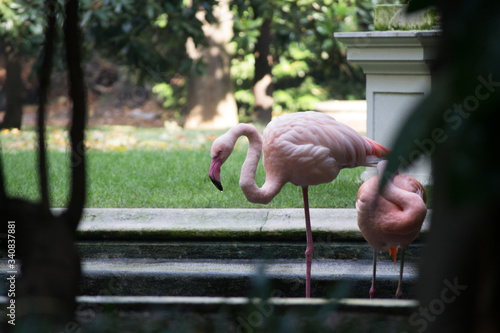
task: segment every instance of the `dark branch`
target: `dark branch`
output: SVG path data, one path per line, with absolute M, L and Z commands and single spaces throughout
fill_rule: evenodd
M 41 206 L 42 212 L 48 216 L 51 215 L 48 190 L 47 163 L 45 137 L 45 106 L 47 102 L 48 91 L 50 83 L 50 79 L 52 68 L 52 62 L 54 51 L 54 43 L 56 32 L 56 16 L 55 1 L 46 0 L 47 25 L 44 45 L 43 62 L 40 71 L 40 84 L 39 97 L 38 120 L 39 171 L 41 190 L 41 195 L 42 199 Z
M 78 0 L 67 0 L 65 7 L 64 37 L 69 80 L 70 96 L 73 102 L 73 107 L 72 122 L 70 130 L 71 150 L 72 186 L 71 196 L 66 213 L 71 230 L 75 231 L 82 214 L 84 206 L 86 193 L 85 154 L 84 135 L 87 108 L 86 103 L 86 95 L 83 72 L 81 66 L 79 21 L 78 16 Z

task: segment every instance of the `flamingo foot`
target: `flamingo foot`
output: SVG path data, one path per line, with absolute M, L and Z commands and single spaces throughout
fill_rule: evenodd
M 389 248 L 389 255 L 393 255 L 394 265 L 396 265 L 397 257 L 397 253 L 398 249 L 397 247 L 395 248 Z
M 397 298 L 395 299 L 403 299 L 403 295 L 401 286 L 399 284 L 398 287 L 396 291 L 395 297 Z
M 369 293 L 370 299 L 374 299 L 376 294 L 376 288 L 374 283 L 372 283 Z

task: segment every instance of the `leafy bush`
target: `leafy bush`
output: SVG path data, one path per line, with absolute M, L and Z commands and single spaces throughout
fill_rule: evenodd
M 272 35 L 271 52 L 273 63 L 272 70 L 275 102 L 273 114 L 313 109 L 315 103 L 328 99 L 365 99 L 365 78 L 361 69 L 347 62 L 345 48 L 332 37 L 334 33 L 340 31 L 354 31 L 373 30 L 373 8 L 376 2 L 384 2 L 384 0 L 375 1 L 367 0 L 346 1 L 320 0 L 303 0 L 295 2 L 276 0 L 258 3 L 247 0 L 238 0 L 233 2 L 235 41 L 237 49 L 231 73 L 235 82 L 237 100 L 241 118 L 249 118 L 253 110 L 252 100 L 247 96 L 251 93 L 253 74 L 254 57 L 252 53 L 258 37 L 260 27 L 264 18 L 272 18 L 271 31 Z M 258 6 L 258 12 L 264 13 L 262 17 L 255 17 L 253 6 Z
M 306 77 L 299 87 L 293 87 L 285 89 L 276 90 L 273 95 L 275 102 L 273 109 L 273 114 L 277 116 L 284 113 L 302 111 L 313 110 L 315 104 L 327 98 L 327 91 L 320 86 L 314 83 L 314 79 L 311 77 Z

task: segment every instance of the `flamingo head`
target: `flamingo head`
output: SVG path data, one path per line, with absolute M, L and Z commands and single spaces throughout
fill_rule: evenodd
M 227 137 L 224 135 L 215 140 L 212 146 L 211 150 L 211 154 L 212 160 L 209 171 L 209 177 L 215 186 L 221 191 L 224 191 L 221 183 L 220 174 L 221 166 L 227 159 L 232 152 L 234 145 L 229 144 Z

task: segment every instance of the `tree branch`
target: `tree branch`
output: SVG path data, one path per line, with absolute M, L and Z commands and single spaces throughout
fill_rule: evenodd
M 42 212 L 48 216 L 51 216 L 48 188 L 47 163 L 45 139 L 45 106 L 47 102 L 48 91 L 50 84 L 50 80 L 52 68 L 52 62 L 54 51 L 54 43 L 56 32 L 56 17 L 55 2 L 50 0 L 46 0 L 47 25 L 44 45 L 43 62 L 40 71 L 40 84 L 39 97 L 38 120 L 38 140 L 39 152 L 38 156 L 39 168 L 39 175 L 41 190 L 41 195 L 42 199 L 41 206 Z
M 86 100 L 86 93 L 81 62 L 80 48 L 81 50 L 78 11 L 78 0 L 67 0 L 65 6 L 64 38 L 65 42 L 66 57 L 69 79 L 69 93 L 73 103 L 72 123 L 70 128 L 71 152 L 72 186 L 71 195 L 67 210 L 65 213 L 71 228 L 75 231 L 82 215 L 85 201 L 86 192 L 85 154 L 84 133 L 87 109 Z

